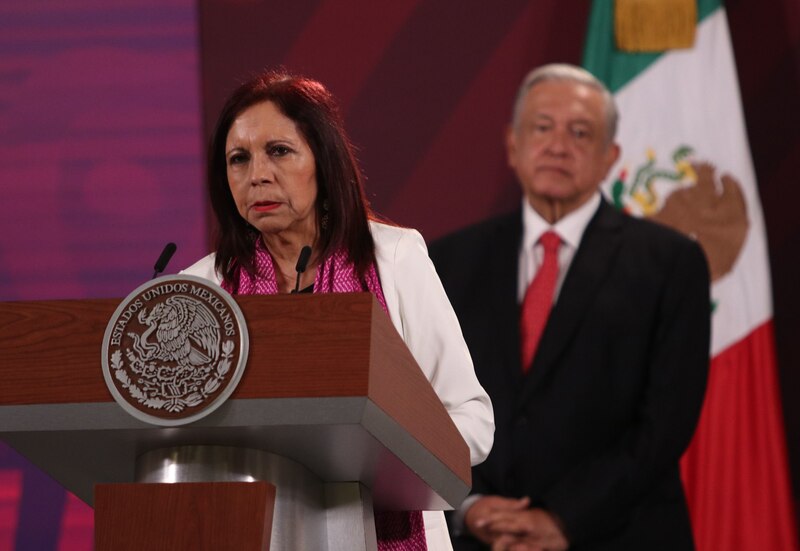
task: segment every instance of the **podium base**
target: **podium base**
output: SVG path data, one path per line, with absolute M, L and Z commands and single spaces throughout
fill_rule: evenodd
M 221 483 L 240 484 L 258 481 L 269 482 L 275 489 L 271 536 L 268 549 L 275 551 L 319 551 L 330 550 L 377 551 L 377 546 L 371 493 L 367 487 L 357 482 L 324 482 L 304 466 L 287 458 L 259 450 L 222 446 L 181 446 L 150 451 L 139 457 L 136 464 L 136 480 L 144 486 L 182 486 L 197 483 Z

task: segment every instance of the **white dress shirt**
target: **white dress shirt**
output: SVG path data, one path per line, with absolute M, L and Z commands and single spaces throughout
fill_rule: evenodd
M 562 240 L 558 257 L 559 271 L 554 300 L 558 297 L 567 272 L 575 253 L 579 246 L 585 230 L 600 204 L 601 198 L 599 191 L 576 210 L 568 214 L 552 226 L 532 208 L 527 200 L 523 198 L 523 234 L 519 254 L 519 264 L 517 298 L 521 304 L 526 291 L 543 261 L 544 251 L 543 247 L 539 240 L 543 233 L 549 230 L 556 232 Z

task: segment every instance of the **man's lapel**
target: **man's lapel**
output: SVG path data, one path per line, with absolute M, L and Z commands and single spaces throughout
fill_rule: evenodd
M 504 218 L 496 228 L 496 244 L 490 257 L 488 269 L 490 276 L 487 280 L 490 287 L 487 292 L 491 305 L 486 314 L 490 317 L 491 330 L 487 334 L 486 347 L 491 351 L 491 355 L 498 359 L 497 365 L 502 365 L 510 379 L 511 384 L 515 385 L 519 383 L 520 366 L 519 309 L 517 301 L 518 269 L 518 260 L 522 231 L 522 215 L 521 211 Z

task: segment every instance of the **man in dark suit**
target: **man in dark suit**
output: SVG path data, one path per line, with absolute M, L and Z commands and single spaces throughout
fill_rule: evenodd
M 689 550 L 694 548 L 686 504 L 679 475 L 679 460 L 695 429 L 704 395 L 709 359 L 710 315 L 709 276 L 704 254 L 697 243 L 663 226 L 619 213 L 602 198 L 598 188 L 620 153 L 614 141 L 617 116 L 612 94 L 587 71 L 568 65 L 548 65 L 530 73 L 520 88 L 507 138 L 508 160 L 525 193 L 521 211 L 473 226 L 433 243 L 430 252 L 460 322 L 481 382 L 493 400 L 496 426 L 495 444 L 487 461 L 473 469 L 473 493 L 452 519 L 455 549 L 638 550 Z

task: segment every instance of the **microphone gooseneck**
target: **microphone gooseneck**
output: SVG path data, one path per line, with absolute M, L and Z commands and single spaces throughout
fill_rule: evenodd
M 153 275 L 151 279 L 156 277 L 163 272 L 167 265 L 169 261 L 175 252 L 177 248 L 176 244 L 170 241 L 164 248 L 161 254 L 156 262 L 154 266 L 154 271 Z
M 299 292 L 300 277 L 305 271 L 307 267 L 311 254 L 312 250 L 310 246 L 306 245 L 301 249 L 296 266 L 296 272 L 297 272 L 295 289 L 291 292 L 294 294 Z

